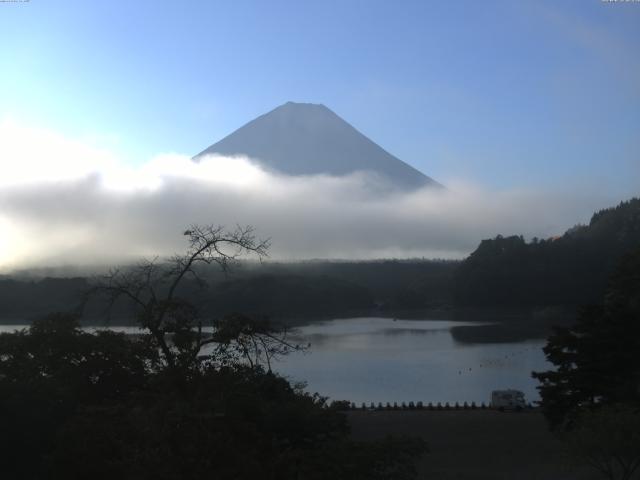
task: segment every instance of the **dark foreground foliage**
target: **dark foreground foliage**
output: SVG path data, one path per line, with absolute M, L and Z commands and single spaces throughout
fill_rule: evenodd
M 0 335 L 0 446 L 4 479 L 177 479 L 204 478 L 231 479 L 343 479 L 410 478 L 414 475 L 413 460 L 426 450 L 420 440 L 387 440 L 374 443 L 353 442 L 349 438 L 345 416 L 327 407 L 322 397 L 304 393 L 284 379 L 257 366 L 236 364 L 224 366 L 202 360 L 181 372 L 169 369 L 159 356 L 157 347 L 151 336 L 143 335 L 134 338 L 108 331 L 92 334 L 80 330 L 76 319 L 67 315 L 52 315 L 34 323 L 29 329 L 17 333 Z
M 557 328 L 544 349 L 546 356 L 557 368 L 550 371 L 532 373 L 540 382 L 541 407 L 551 427 L 564 442 L 567 451 L 580 465 L 588 465 L 608 480 L 631 480 L 640 467 L 640 247 L 624 256 L 611 278 L 607 293 L 601 305 L 583 308 L 573 328 Z
M 631 480 L 640 468 L 640 411 L 637 407 L 621 405 L 606 405 L 596 409 L 586 410 L 580 413 L 572 429 L 560 435 L 572 457 L 582 463 L 588 465 L 600 473 L 602 477 L 612 480 Z
M 553 426 L 571 428 L 577 417 L 588 411 L 609 405 L 625 404 L 640 409 L 640 248 L 622 258 L 619 266 L 611 278 L 608 291 L 602 304 L 584 308 L 572 328 L 558 328 L 554 335 L 550 337 L 544 350 L 548 358 L 556 367 L 554 371 L 534 372 L 533 376 L 541 381 L 540 391 L 543 411 Z

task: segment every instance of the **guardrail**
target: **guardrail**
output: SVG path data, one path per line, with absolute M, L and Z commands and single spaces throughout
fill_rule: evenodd
M 495 407 L 483 402 L 476 404 L 476 402 L 451 403 L 447 402 L 425 403 L 421 401 L 415 402 L 399 402 L 373 403 L 362 403 L 359 405 L 353 402 L 345 401 L 334 401 L 329 404 L 329 408 L 345 411 L 393 411 L 416 410 L 444 411 L 459 410 L 504 410 L 504 407 Z M 536 408 L 529 402 L 525 408 L 529 410 Z

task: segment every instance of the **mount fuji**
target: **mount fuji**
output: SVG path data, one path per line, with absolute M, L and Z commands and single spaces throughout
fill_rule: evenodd
M 267 170 L 294 176 L 326 174 L 334 176 L 343 176 L 358 172 L 368 172 L 395 189 L 410 190 L 428 186 L 442 188 L 440 184 L 416 169 L 386 151 L 324 105 L 318 104 L 288 102 L 256 118 L 195 156 L 195 162 L 206 155 L 215 154 L 227 156 L 244 155 L 256 161 Z

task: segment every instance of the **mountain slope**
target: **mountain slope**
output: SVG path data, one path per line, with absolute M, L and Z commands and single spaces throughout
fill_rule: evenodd
M 419 171 L 387 152 L 354 128 L 324 105 L 288 102 L 250 122 L 197 155 L 194 160 L 208 154 L 233 155 L 241 154 L 257 160 L 267 169 L 290 175 L 303 175 L 326 174 L 340 176 L 359 171 L 373 172 L 396 187 L 407 189 L 441 185 Z

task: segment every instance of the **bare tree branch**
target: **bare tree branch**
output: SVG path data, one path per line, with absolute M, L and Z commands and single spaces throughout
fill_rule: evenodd
M 164 361 L 171 368 L 183 363 L 193 364 L 198 358 L 203 347 L 211 343 L 219 343 L 220 335 L 204 336 L 203 331 L 203 320 L 194 306 L 178 295 L 186 277 L 192 278 L 200 289 L 205 286 L 205 281 L 197 271 L 197 264 L 218 265 L 225 274 L 233 262 L 243 255 L 256 255 L 261 261 L 266 255 L 271 241 L 257 239 L 251 226 L 238 226 L 233 230 L 226 230 L 223 226 L 209 225 L 192 225 L 182 234 L 187 237 L 188 247 L 186 253 L 174 255 L 164 262 L 160 262 L 158 257 L 140 262 L 132 267 L 112 269 L 108 274 L 101 278 L 91 290 L 89 296 L 99 295 L 106 300 L 109 315 L 120 300 L 128 301 L 139 325 L 150 332 L 157 343 Z M 284 341 L 285 334 L 279 337 L 260 322 L 252 326 L 246 317 L 239 318 L 243 328 L 236 331 L 236 337 L 227 337 L 218 351 L 237 351 L 252 365 L 259 365 L 264 357 L 270 369 L 272 356 L 283 354 L 298 347 Z

